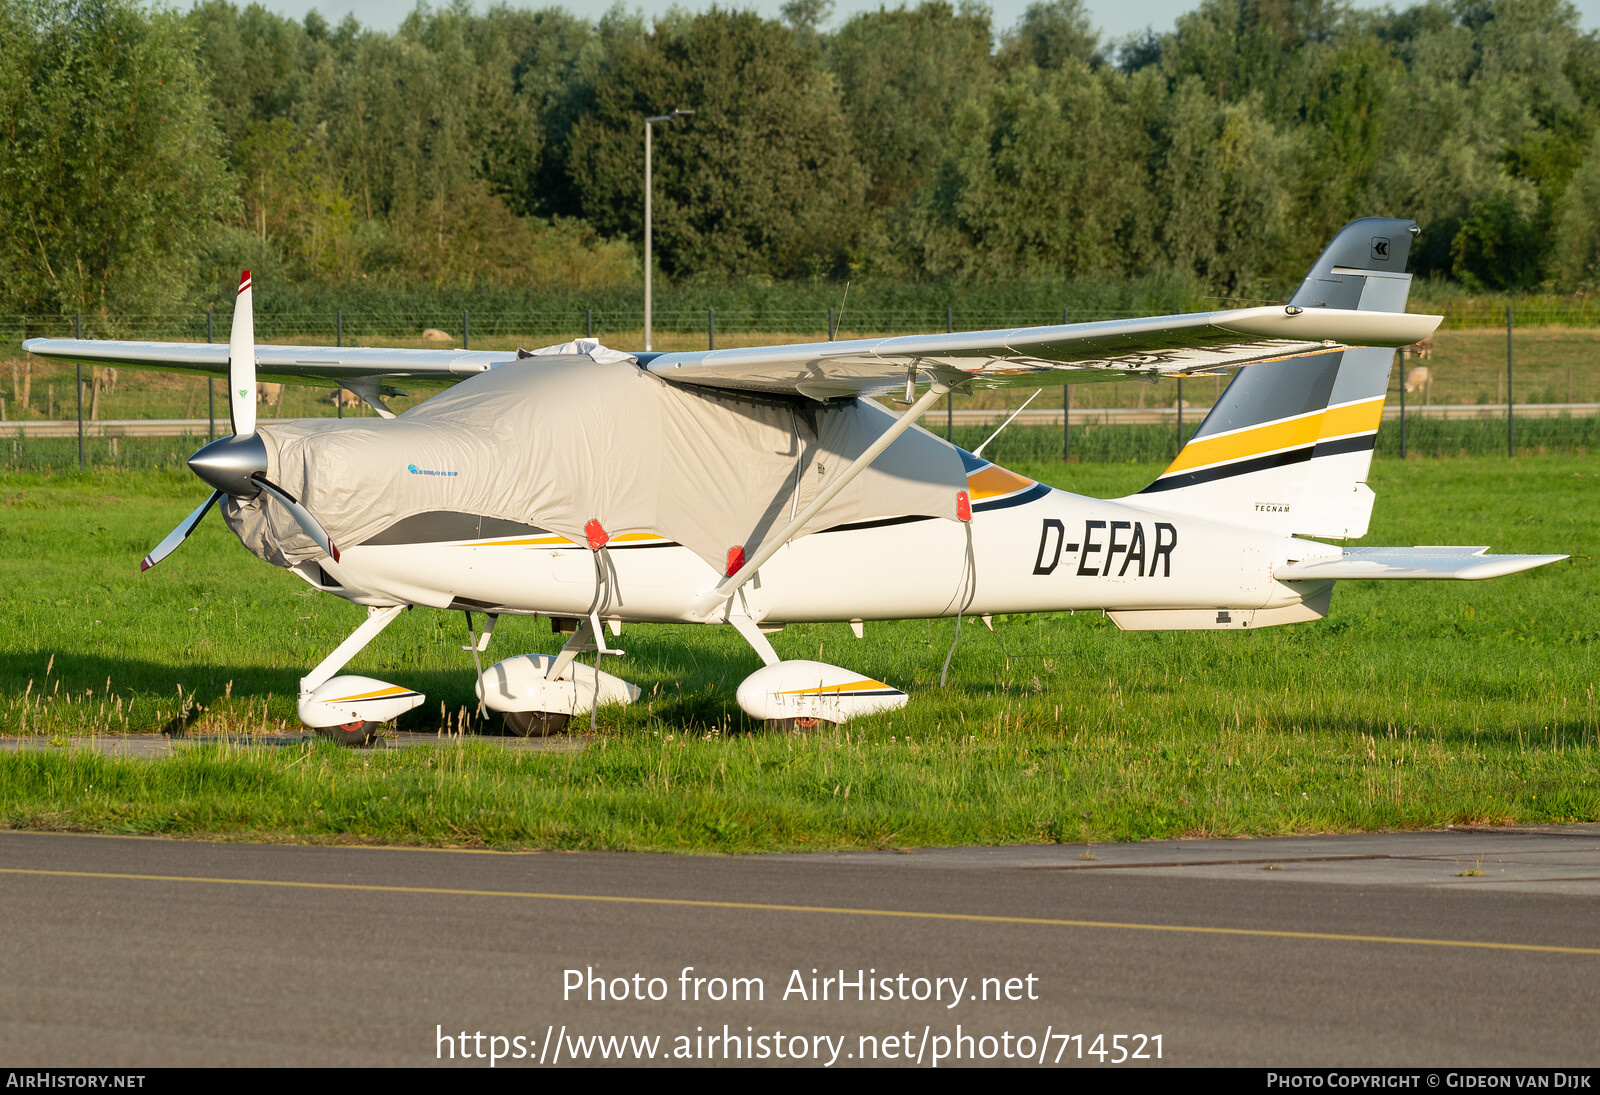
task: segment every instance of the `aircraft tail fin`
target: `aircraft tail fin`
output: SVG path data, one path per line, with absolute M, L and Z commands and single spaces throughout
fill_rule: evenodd
M 1197 514 L 1240 525 L 1296 535 L 1351 539 L 1366 534 L 1374 498 L 1366 482 L 1395 351 L 1385 348 L 1356 347 L 1296 360 L 1257 363 L 1240 369 L 1190 440 L 1159 479 L 1129 501 L 1144 507 Z M 1293 308 L 1325 307 L 1404 312 L 1411 280 L 1404 270 L 1417 225 L 1407 220 L 1368 218 L 1348 224 L 1325 249 L 1288 304 Z

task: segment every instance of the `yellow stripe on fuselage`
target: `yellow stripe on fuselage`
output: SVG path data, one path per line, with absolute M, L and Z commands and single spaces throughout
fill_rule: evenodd
M 580 546 L 570 539 L 556 535 L 539 537 L 489 540 L 464 543 L 457 546 L 482 547 L 529 545 L 552 546 L 558 545 Z M 609 542 L 613 544 L 628 542 L 657 541 L 665 539 L 658 534 L 650 533 L 633 533 L 613 537 Z
M 1164 474 L 1168 474 L 1250 458 L 1274 452 L 1311 445 L 1322 439 L 1376 431 L 1381 419 L 1383 396 L 1372 399 L 1333 407 L 1216 436 L 1192 441 L 1185 447 Z

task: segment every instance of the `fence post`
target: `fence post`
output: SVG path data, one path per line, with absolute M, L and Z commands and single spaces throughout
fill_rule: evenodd
M 586 337 L 592 339 L 594 335 L 593 310 L 591 307 L 586 309 Z
M 463 309 L 463 350 L 470 349 L 470 318 L 468 309 Z
M 1066 462 L 1070 456 L 1070 384 L 1063 384 L 1063 400 L 1062 404 L 1063 416 L 1063 461 Z M 1062 325 L 1066 326 L 1069 322 L 1069 311 L 1066 307 L 1062 309 Z
M 714 350 L 715 346 L 714 308 L 707 307 L 708 350 Z
M 1399 446 L 1401 460 L 1407 459 L 1407 446 L 1406 397 L 1407 381 L 1405 364 L 1406 352 L 1403 347 L 1399 352 L 1400 366 L 1399 374 L 1400 382 L 1399 399 L 1400 421 L 1400 439 Z
M 946 397 L 946 433 L 947 441 L 953 442 L 953 389 Z M 947 306 L 947 333 L 953 333 L 953 306 Z
M 76 395 L 77 419 L 78 460 L 80 471 L 84 469 L 83 397 L 82 363 L 77 363 L 76 368 Z M 75 339 L 82 339 L 82 313 L 75 313 Z
M 342 335 L 343 329 L 342 312 L 342 308 L 336 310 L 336 346 L 342 347 Z
M 208 392 L 208 442 L 215 439 L 214 378 L 208 376 L 207 380 Z M 207 334 L 207 344 L 214 342 L 214 316 L 212 311 L 208 310 L 206 314 Z
M 835 340 L 835 315 L 833 306 L 829 306 L 827 323 L 828 325 L 828 340 L 831 341 Z
M 1509 304 L 1506 309 L 1506 345 L 1507 377 L 1506 381 L 1507 417 L 1508 457 L 1514 457 L 1514 419 L 1513 368 L 1514 364 L 1513 349 L 1513 310 Z

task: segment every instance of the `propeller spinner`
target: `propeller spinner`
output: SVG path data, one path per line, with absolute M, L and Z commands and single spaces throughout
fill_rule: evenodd
M 214 488 L 213 493 L 156 546 L 141 562 L 141 571 L 150 569 L 182 545 L 213 506 L 225 495 L 248 500 L 265 492 L 284 506 L 306 534 L 337 563 L 341 555 L 324 528 L 296 497 L 266 478 L 267 453 L 265 444 L 256 433 L 257 388 L 251 275 L 247 269 L 241 275 L 230 336 L 228 370 L 230 417 L 234 435 L 212 441 L 192 455 L 187 464 L 198 477 Z

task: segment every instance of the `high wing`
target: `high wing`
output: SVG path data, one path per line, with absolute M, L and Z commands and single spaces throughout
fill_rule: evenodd
M 1125 378 L 1181 375 L 1315 353 L 1350 345 L 1401 346 L 1418 341 L 1436 329 L 1442 317 L 1401 313 L 1275 306 L 1170 316 L 965 333 L 904 336 L 695 352 L 636 354 L 641 366 L 672 383 L 828 400 L 902 390 L 908 381 L 995 386 L 1060 384 Z M 260 380 L 338 384 L 356 380 L 375 385 L 436 389 L 525 356 L 525 352 L 256 345 Z M 31 354 L 58 360 L 227 375 L 228 346 L 221 344 L 31 338 L 22 345 Z M 593 344 L 593 353 L 615 353 Z
M 644 368 L 675 383 L 778 394 L 799 394 L 816 400 L 888 393 L 905 387 L 909 379 L 938 380 L 949 386 L 970 383 L 984 387 L 1034 386 L 1127 378 L 1183 375 L 1358 346 L 1396 347 L 1412 344 L 1433 332 L 1443 317 L 1379 311 L 1272 306 L 1204 313 L 1003 330 L 866 339 L 642 356 Z
M 518 358 L 518 351 L 482 351 L 276 345 L 256 344 L 257 379 L 275 382 L 319 382 L 336 385 L 343 381 L 369 379 L 378 383 L 401 382 L 409 388 L 437 389 Z M 229 349 L 227 344 L 36 338 L 22 343 L 27 352 L 50 359 L 124 367 L 147 368 L 188 372 L 220 378 L 227 376 Z

